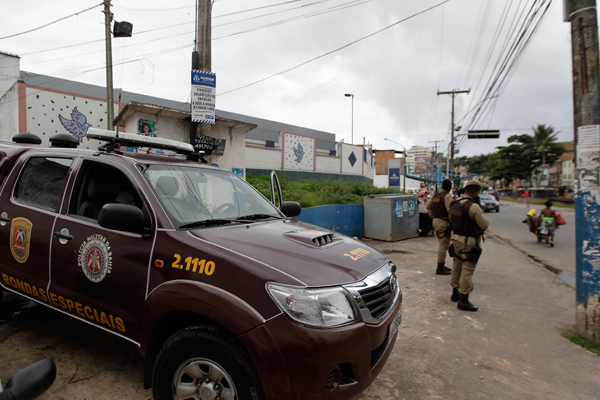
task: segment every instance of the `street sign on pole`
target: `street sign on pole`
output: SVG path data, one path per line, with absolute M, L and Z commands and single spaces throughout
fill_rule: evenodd
M 216 79 L 216 75 L 211 72 L 196 70 L 192 70 L 192 97 L 192 122 L 207 123 L 214 124 L 215 122 Z
M 500 135 L 500 131 L 498 130 L 469 130 L 468 133 L 468 139 L 498 139 Z

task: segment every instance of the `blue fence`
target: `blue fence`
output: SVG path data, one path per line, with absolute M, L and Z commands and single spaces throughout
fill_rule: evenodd
M 302 209 L 302 214 L 295 219 L 325 228 L 334 231 L 353 237 L 364 238 L 364 206 L 361 204 L 346 204 L 342 205 L 329 205 L 306 208 Z

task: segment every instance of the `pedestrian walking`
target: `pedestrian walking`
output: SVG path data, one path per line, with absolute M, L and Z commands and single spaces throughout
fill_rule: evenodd
M 441 189 L 433 195 L 426 208 L 433 221 L 432 225 L 435 233 L 438 238 L 438 253 L 436 275 L 451 275 L 451 269 L 445 266 L 446 255 L 450 244 L 450 240 L 452 232 L 448 213 L 448 209 L 453 199 L 451 192 L 452 186 L 452 182 L 447 179 L 442 182 Z
M 525 191 L 524 196 L 523 196 L 524 198 L 524 202 L 525 202 L 527 209 L 529 206 L 529 202 L 530 196 L 529 191 Z
M 542 209 L 538 217 L 539 229 L 539 233 L 543 236 L 546 243 L 546 247 L 554 247 L 554 238 L 555 232 L 558 226 L 556 219 L 556 211 L 551 208 L 553 204 L 549 199 L 545 204 L 546 208 Z
M 472 278 L 482 251 L 481 246 L 484 230 L 488 229 L 489 223 L 484 216 L 479 205 L 473 201 L 478 197 L 481 189 L 481 183 L 476 180 L 470 180 L 465 183 L 465 193 L 451 203 L 449 208 L 450 224 L 453 231 L 452 242 L 449 251 L 454 258 L 450 284 L 452 288 L 451 301 L 458 302 L 457 309 L 469 311 L 477 311 L 478 307 L 469 302 L 469 296 L 473 289 Z

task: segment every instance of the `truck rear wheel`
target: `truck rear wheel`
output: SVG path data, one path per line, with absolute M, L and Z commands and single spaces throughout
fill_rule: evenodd
M 173 399 L 177 400 L 196 399 L 207 400 L 211 399 L 232 400 L 254 400 L 263 399 L 261 384 L 252 362 L 246 352 L 236 340 L 226 333 L 211 326 L 190 326 L 174 334 L 162 347 L 157 357 L 153 373 L 153 394 L 155 400 Z

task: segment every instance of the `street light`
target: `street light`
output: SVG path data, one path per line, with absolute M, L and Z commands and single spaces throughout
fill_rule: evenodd
M 405 167 L 406 167 L 405 163 L 406 155 L 406 151 L 405 146 L 399 143 L 394 141 L 387 138 L 384 138 L 384 140 L 392 142 L 402 146 L 403 150 L 402 169 L 402 176 L 405 172 L 406 174 Z M 403 184 L 403 190 L 405 193 L 405 188 L 406 178 L 404 175 Z
M 345 94 L 345 97 L 351 97 L 352 101 L 352 108 L 351 125 L 351 144 L 353 144 L 353 104 L 354 94 L 347 94 L 349 93 Z

